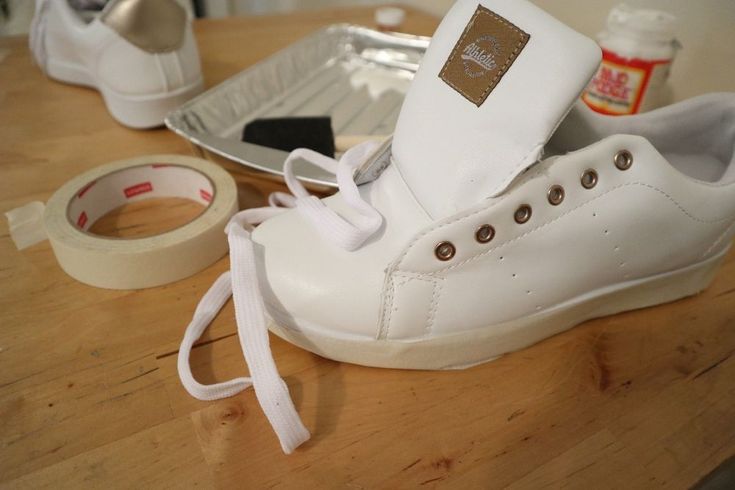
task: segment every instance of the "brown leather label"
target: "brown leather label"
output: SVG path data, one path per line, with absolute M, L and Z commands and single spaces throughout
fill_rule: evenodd
M 513 24 L 479 4 L 477 8 L 441 71 L 440 78 L 455 90 L 479 107 L 497 85 L 526 45 L 531 36 Z

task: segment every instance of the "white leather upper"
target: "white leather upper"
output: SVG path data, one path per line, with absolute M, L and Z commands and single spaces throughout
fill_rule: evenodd
M 676 170 L 642 137 L 619 135 L 612 136 L 581 150 L 562 157 L 553 157 L 532 170 L 501 197 L 488 200 L 460 214 L 438 222 L 417 236 L 401 253 L 390 270 L 386 296 L 395 298 L 384 308 L 380 336 L 388 338 L 406 338 L 453 333 L 497 324 L 541 311 L 604 287 L 675 270 L 705 260 L 729 246 L 735 220 L 735 188 L 693 181 Z M 450 262 L 441 262 L 434 257 L 434 246 L 441 241 L 451 241 L 457 248 L 456 256 Z M 612 159 L 621 148 L 631 151 L 634 157 L 633 167 L 625 171 L 617 170 Z M 473 236 L 478 226 L 488 223 L 495 227 L 496 237 L 488 244 L 478 243 Z M 547 189 L 554 184 L 562 185 L 567 193 L 564 201 L 556 207 L 547 202 Z M 581 175 L 588 168 L 596 170 L 600 180 L 593 189 L 585 189 L 580 182 Z M 534 212 L 527 223 L 519 224 L 514 221 L 514 211 L 522 204 L 530 204 Z M 434 289 L 421 291 L 415 281 L 430 280 Z M 422 304 L 430 300 L 431 315 L 427 320 Z
M 292 326 L 318 325 L 333 332 L 375 338 L 379 317 L 385 272 L 397 253 L 417 230 L 429 225 L 431 221 L 411 196 L 395 166 L 389 166 L 378 181 L 360 187 L 361 195 L 384 216 L 384 227 L 362 247 L 353 252 L 345 251 L 322 237 L 310 221 L 298 211 L 294 210 L 268 220 L 256 228 L 253 235 L 257 253 L 261 255 L 261 290 L 271 315 Z M 324 200 L 328 205 L 349 219 L 355 212 L 346 207 L 339 194 Z
M 645 138 L 618 134 L 564 156 L 551 157 L 525 174 L 502 196 L 487 199 L 453 216 L 432 222 L 419 208 L 400 180 L 396 166 L 390 166 L 378 181 L 363 187 L 373 205 L 385 216 L 386 230 L 357 252 L 346 252 L 323 240 L 307 220 L 294 210 L 259 226 L 252 237 L 263 249 L 264 292 L 270 313 L 280 322 L 294 328 L 318 328 L 331 334 L 404 340 L 449 334 L 494 325 L 547 309 L 600 288 L 685 267 L 711 257 L 729 246 L 735 227 L 735 185 L 700 182 L 687 177 L 671 166 Z M 449 262 L 438 261 L 433 252 L 437 242 L 450 241 L 458 252 Z M 634 164 L 625 172 L 614 166 L 613 157 L 621 148 L 633 152 Z M 496 233 L 490 244 L 477 243 L 474 232 L 482 224 L 492 224 Z M 547 202 L 547 189 L 555 183 L 564 186 L 566 197 L 559 206 Z M 579 178 L 588 167 L 598 172 L 599 182 L 592 190 L 583 188 Z M 534 213 L 525 225 L 514 222 L 514 212 L 520 204 L 530 204 Z M 330 206 L 349 216 L 349 211 L 340 207 L 338 195 L 328 199 Z
M 102 23 L 97 23 L 103 28 L 109 30 L 115 39 L 102 54 L 97 57 L 97 71 L 99 79 L 115 92 L 135 95 L 168 92 L 190 85 L 202 78 L 196 44 L 190 28 L 186 31 L 183 44 L 180 50 L 167 53 L 149 54 L 124 40 Z M 130 77 L 133 72 L 136 76 Z
M 46 55 L 46 64 L 55 64 L 86 72 L 88 79 L 86 83 L 121 95 L 132 96 L 143 96 L 158 95 L 189 86 L 201 80 L 201 68 L 196 44 L 190 22 L 187 26 L 183 44 L 180 49 L 166 53 L 152 54 L 134 46 L 97 18 L 88 23 L 79 18 L 65 1 L 50 1 L 48 7 L 44 39 Z
M 513 0 L 484 0 L 479 3 L 511 22 L 530 35 L 530 39 L 507 72 L 479 108 L 444 82 L 438 75 L 478 5 L 478 0 L 459 0 L 445 17 L 435 34 L 407 95 L 396 127 L 393 148 L 395 161 L 418 200 L 432 217 L 441 218 L 455 213 L 485 198 L 502 192 L 518 173 L 538 160 L 544 145 L 596 70 L 602 55 L 596 43 L 572 30 L 529 2 Z

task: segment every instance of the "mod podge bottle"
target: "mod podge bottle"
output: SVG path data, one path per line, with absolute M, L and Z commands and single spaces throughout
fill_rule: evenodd
M 603 59 L 598 71 L 589 84 L 582 98 L 593 110 L 610 115 L 620 115 L 644 112 L 660 106 L 664 101 L 663 93 L 673 60 L 680 46 L 675 37 L 676 18 L 671 14 L 657 10 L 635 9 L 623 4 L 613 8 L 608 17 L 606 30 L 599 34 L 598 40 L 603 52 Z

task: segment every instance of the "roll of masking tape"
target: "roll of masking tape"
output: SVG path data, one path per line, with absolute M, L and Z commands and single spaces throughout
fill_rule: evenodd
M 93 286 L 111 289 L 136 289 L 157 286 L 190 276 L 212 264 L 227 252 L 228 246 L 224 229 L 229 219 L 237 210 L 237 189 L 233 178 L 222 168 L 203 159 L 176 155 L 153 155 L 113 162 L 93 169 L 72 179 L 61 187 L 48 201 L 44 214 L 44 226 L 56 257 L 63 270 L 75 279 Z M 176 229 L 153 236 L 129 239 L 100 236 L 88 232 L 94 222 L 119 206 L 146 199 L 160 197 L 176 197 L 189 199 L 205 206 L 205 210 L 194 220 Z

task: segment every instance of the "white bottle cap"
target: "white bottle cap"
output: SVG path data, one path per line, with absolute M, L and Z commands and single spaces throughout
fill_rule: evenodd
M 612 9 L 607 20 L 607 28 L 612 33 L 628 34 L 646 40 L 662 42 L 671 42 L 675 40 L 675 33 L 677 20 L 675 16 L 669 13 L 657 10 L 647 9 L 635 9 L 625 4 L 620 4 Z
M 399 28 L 405 19 L 406 12 L 403 9 L 395 7 L 382 7 L 375 10 L 375 21 L 378 25 L 381 28 L 390 30 Z

